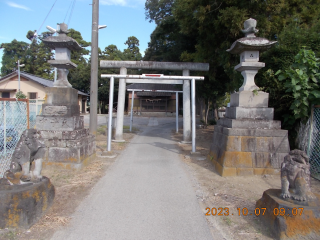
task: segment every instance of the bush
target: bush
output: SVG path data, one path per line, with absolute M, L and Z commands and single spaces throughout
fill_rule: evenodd
M 210 119 L 209 121 L 208 119 L 208 125 L 216 125 L 216 121 L 214 119 Z
M 18 91 L 15 96 L 16 96 L 17 99 L 26 99 L 26 95 L 21 91 Z

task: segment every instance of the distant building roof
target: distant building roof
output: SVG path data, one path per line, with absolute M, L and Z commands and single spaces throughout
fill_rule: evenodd
M 45 87 L 53 87 L 53 81 L 39 77 L 35 75 L 21 71 L 20 72 L 20 76 L 22 76 L 27 79 L 38 83 L 44 86 Z M 0 82 L 8 78 L 18 74 L 18 71 L 15 71 L 11 73 L 1 78 L 0 77 Z M 90 96 L 89 95 L 78 90 L 78 94 L 86 96 Z
M 169 92 L 156 92 L 148 91 L 146 92 L 137 92 L 137 96 L 142 97 L 146 96 L 159 97 L 166 96 L 170 97 L 170 96 L 175 93 Z
M 0 89 L 1 92 L 7 92 L 16 91 L 18 89 Z
M 127 89 L 147 90 L 156 90 L 173 91 L 177 91 L 181 90 L 175 85 L 171 84 L 155 84 L 139 83 L 135 83 L 127 86 Z

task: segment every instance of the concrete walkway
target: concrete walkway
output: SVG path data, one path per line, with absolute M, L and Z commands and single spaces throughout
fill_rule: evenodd
M 61 231 L 56 232 L 52 239 L 79 240 L 83 239 L 120 240 L 154 240 L 158 239 L 179 240 L 200 240 L 213 239 L 203 213 L 200 208 L 184 163 L 180 160 L 176 143 L 170 139 L 171 132 L 175 127 L 175 118 L 150 118 L 148 126 L 141 126 L 139 134 L 132 139 L 130 143 L 111 167 L 95 186 L 88 197 L 83 201 L 74 214 L 70 225 Z
M 159 125 L 158 121 L 156 117 L 150 117 L 149 120 L 148 126 L 158 126 Z

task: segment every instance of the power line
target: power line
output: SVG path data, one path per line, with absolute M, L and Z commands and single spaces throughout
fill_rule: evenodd
M 70 2 L 70 4 L 66 13 L 65 17 L 63 21 L 64 24 L 65 22 L 65 20 L 71 7 L 73 3 L 74 2 Z
M 46 17 L 42 23 L 40 27 L 37 32 L 36 34 L 35 32 L 36 36 L 37 36 L 41 29 L 44 23 L 51 12 L 54 6 L 57 1 L 58 0 L 56 0 L 49 11 Z
M 76 0 L 74 0 L 71 11 L 67 25 L 69 26 L 69 25 L 73 12 Z
M 37 37 L 39 32 L 40 32 L 41 29 L 44 23 L 48 17 L 52 10 L 54 6 L 57 1 L 58 0 L 55 0 L 55 1 L 52 6 L 44 20 L 41 25 L 39 29 L 38 30 L 37 32 L 36 29 L 33 37 L 31 40 L 31 42 L 26 49 L 24 53 L 25 55 L 26 53 L 30 48 L 30 47 L 32 44 L 34 40 L 36 40 Z

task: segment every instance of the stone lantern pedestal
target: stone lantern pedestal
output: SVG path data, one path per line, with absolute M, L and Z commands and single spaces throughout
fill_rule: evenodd
M 95 137 L 89 133 L 89 129 L 84 129 L 84 123 L 83 116 L 80 116 L 80 107 L 78 101 L 78 91 L 72 87 L 67 78 L 68 73 L 68 69 L 77 67 L 77 65 L 71 62 L 71 50 L 80 50 L 81 48 L 75 40 L 65 35 L 68 33 L 66 24 L 60 24 L 59 36 L 50 36 L 42 41 L 47 45 L 55 50 L 56 60 L 48 60 L 51 65 L 58 68 L 58 78 L 53 87 L 46 89 L 46 101 L 42 106 L 42 114 L 37 116 L 36 123 L 36 128 L 40 131 L 41 135 L 44 140 L 46 148 L 46 154 L 43 165 L 46 166 L 56 166 L 69 169 L 79 169 L 88 162 L 90 158 L 94 156 L 96 146 L 95 141 Z
M 258 31 L 255 27 L 257 22 L 253 19 L 249 19 L 244 24 L 246 37 L 239 39 L 227 50 L 231 53 L 240 55 L 240 62 L 234 69 L 241 72 L 244 78 L 244 82 L 238 92 L 231 94 L 230 107 L 226 108 L 225 118 L 220 118 L 214 130 L 213 140 L 210 148 L 209 159 L 213 162 L 218 173 L 222 176 L 278 174 L 283 157 L 289 152 L 288 134 L 287 130 L 281 130 L 281 122 L 273 120 L 274 116 L 274 109 L 268 107 L 269 94 L 258 90 L 260 89 L 255 85 L 254 78 L 259 69 L 263 68 L 265 64 L 259 61 L 259 51 L 266 50 L 276 43 L 263 38 L 256 37 L 254 34 Z

